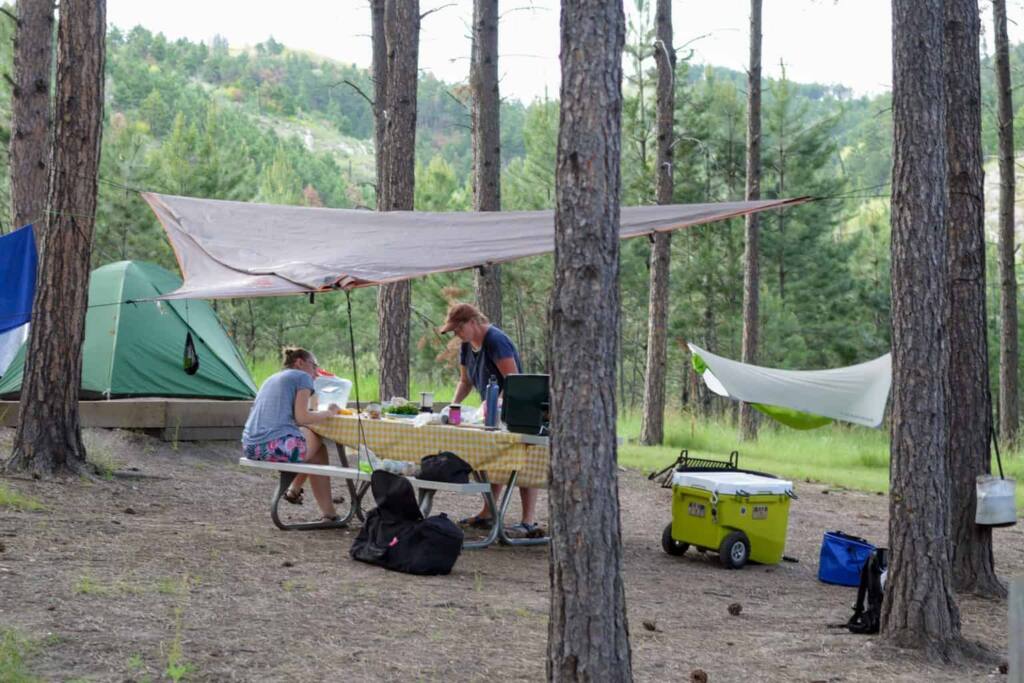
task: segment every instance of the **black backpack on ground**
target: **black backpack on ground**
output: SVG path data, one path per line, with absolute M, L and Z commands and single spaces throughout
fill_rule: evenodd
M 350 553 L 354 559 L 398 571 L 415 574 L 449 574 L 462 549 L 463 531 L 443 514 L 424 519 L 418 506 L 412 485 L 406 478 L 379 470 L 371 474 L 371 487 L 377 506 L 367 514 L 365 523 L 351 546 Z
M 472 472 L 472 468 L 470 464 L 452 452 L 444 451 L 439 453 L 426 456 L 421 459 L 421 466 L 420 473 L 417 478 L 430 481 L 444 482 L 464 484 L 469 482 L 469 477 Z
M 862 567 L 856 603 L 854 607 L 854 613 L 846 624 L 846 628 L 852 633 L 865 634 L 875 634 L 879 633 L 883 596 L 882 575 L 888 568 L 888 550 L 884 548 L 876 548 Z

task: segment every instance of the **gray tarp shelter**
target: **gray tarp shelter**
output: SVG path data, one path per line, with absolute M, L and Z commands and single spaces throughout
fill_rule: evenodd
M 554 214 L 553 210 L 517 212 L 388 212 L 272 205 L 142 193 L 162 224 L 175 251 L 184 280 L 182 287 L 158 297 L 163 299 L 273 296 L 377 285 L 549 253 L 554 250 Z M 800 204 L 811 198 L 681 205 L 659 205 L 621 208 L 621 238 L 639 237 Z

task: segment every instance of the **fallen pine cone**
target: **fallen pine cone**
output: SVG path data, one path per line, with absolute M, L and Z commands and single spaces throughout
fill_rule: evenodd
M 742 611 L 742 605 L 737 602 L 729 605 L 728 608 L 728 613 L 733 616 L 739 616 Z
M 696 669 L 691 672 L 690 677 L 691 683 L 708 683 L 708 675 L 704 670 L 700 669 Z
M 646 630 L 654 632 L 658 630 L 656 624 L 656 622 L 648 620 L 643 620 L 642 624 Z

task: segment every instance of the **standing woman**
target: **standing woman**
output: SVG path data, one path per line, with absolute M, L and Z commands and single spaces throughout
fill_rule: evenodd
M 318 365 L 314 354 L 302 348 L 286 347 L 283 351 L 283 369 L 267 379 L 259 389 L 243 431 L 242 440 L 244 454 L 248 459 L 275 462 L 298 462 L 328 465 L 327 451 L 318 435 L 307 426 L 323 422 L 339 408 L 332 403 L 326 411 L 310 411 L 309 406 Z M 330 480 L 327 476 L 309 476 L 310 485 L 324 521 L 334 521 L 339 518 L 332 499 Z M 286 501 L 297 504 L 301 503 L 302 485 L 306 475 L 298 475 L 284 495 Z

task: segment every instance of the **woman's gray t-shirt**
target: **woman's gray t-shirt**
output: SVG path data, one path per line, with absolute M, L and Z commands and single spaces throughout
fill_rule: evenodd
M 305 372 L 294 369 L 285 369 L 269 377 L 262 385 L 255 399 L 243 431 L 242 442 L 244 446 L 257 445 L 291 435 L 301 435 L 299 427 L 295 422 L 294 409 L 296 395 L 299 390 L 306 389 L 312 393 L 314 389 L 313 379 Z

